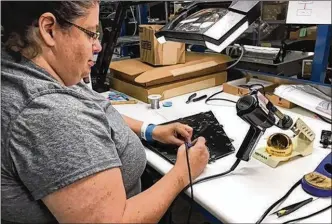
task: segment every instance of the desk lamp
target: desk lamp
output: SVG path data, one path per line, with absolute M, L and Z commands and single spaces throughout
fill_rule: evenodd
M 155 34 L 159 42 L 162 43 L 169 41 L 182 42 L 190 44 L 202 45 L 214 51 L 219 52 L 223 50 L 238 38 L 260 15 L 260 6 L 259 1 L 233 1 L 231 5 L 225 10 L 225 3 L 219 2 L 198 2 L 189 5 L 181 11 L 179 15 L 161 29 Z

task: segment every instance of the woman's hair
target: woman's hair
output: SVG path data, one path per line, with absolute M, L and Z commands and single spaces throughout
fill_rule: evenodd
M 71 22 L 78 18 L 86 15 L 88 9 L 99 3 L 99 0 L 89 0 L 87 1 L 1 1 L 1 24 L 4 29 L 3 42 L 5 43 L 5 47 L 15 52 L 20 52 L 24 49 L 26 55 L 30 58 L 36 57 L 42 50 L 39 41 L 40 40 L 39 35 L 38 21 L 40 16 L 44 13 L 49 12 L 53 14 L 61 28 L 66 29 L 72 25 L 65 22 L 66 20 Z

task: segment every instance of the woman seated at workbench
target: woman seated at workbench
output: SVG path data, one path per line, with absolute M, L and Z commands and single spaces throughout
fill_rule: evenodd
M 177 195 L 189 182 L 186 159 L 184 140 L 190 141 L 193 129 L 181 124 L 173 124 L 151 128 L 145 134 L 160 142 L 179 145 L 176 164 L 168 173 L 150 188 L 141 193 L 140 179 L 146 164 L 146 157 L 143 145 L 138 137 L 142 127 L 142 122 L 122 116 L 101 96 L 88 88 L 80 81 L 90 73 L 93 55 L 101 50 L 97 29 L 99 21 L 99 2 L 95 0 L 90 1 L 18 2 L 12 1 L 2 2 L 2 23 L 5 34 L 5 49 L 2 49 L 1 62 L 1 163 L 1 199 L 2 203 L 1 216 L 3 222 L 28 223 L 49 223 L 53 222 L 76 223 L 154 223 L 158 222 Z M 195 179 L 205 168 L 209 156 L 203 137 L 199 139 L 189 152 L 192 179 Z

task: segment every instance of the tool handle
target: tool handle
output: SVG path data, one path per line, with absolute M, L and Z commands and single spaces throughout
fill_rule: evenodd
M 197 93 L 192 93 L 194 94 L 190 95 L 186 102 L 188 105 L 193 99 L 194 98 L 197 96 Z
M 255 126 L 253 126 L 251 125 L 248 132 L 243 141 L 236 155 L 237 158 L 248 162 L 259 140 L 264 133 L 265 130 L 262 130 Z
M 193 99 L 192 101 L 195 102 L 202 100 L 208 97 L 206 96 L 208 95 L 204 95 Z
M 290 209 L 288 209 L 284 212 L 280 213 L 279 212 L 277 213 L 278 217 L 280 217 L 290 214 L 299 209 L 305 205 L 313 201 L 313 200 L 312 196 L 311 198 L 305 200 L 301 202 L 296 203 L 292 205 L 285 207 Z
M 197 137 L 196 139 L 194 139 L 191 143 L 189 142 L 185 142 L 186 149 L 188 149 L 195 145 L 198 139 Z

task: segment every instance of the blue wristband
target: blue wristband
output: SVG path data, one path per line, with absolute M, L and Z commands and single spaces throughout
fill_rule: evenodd
M 152 133 L 154 129 L 156 126 L 157 125 L 151 124 L 150 123 L 146 129 L 145 135 L 146 139 L 146 141 L 151 142 L 153 141 Z

